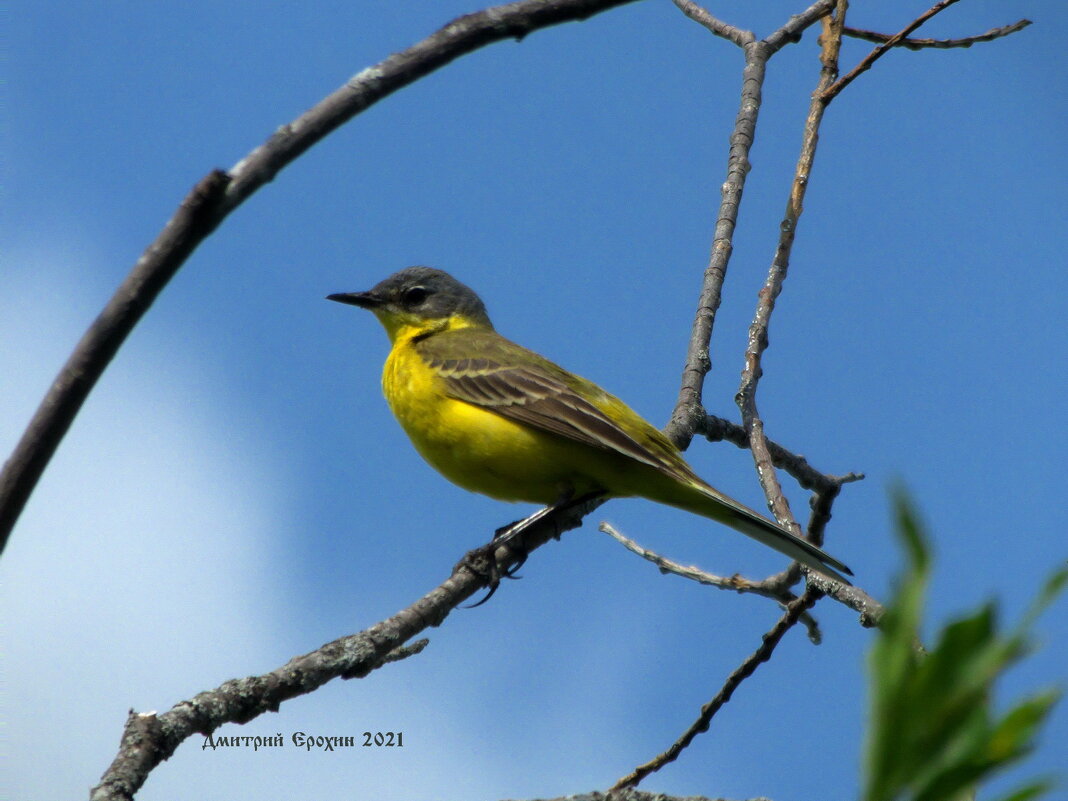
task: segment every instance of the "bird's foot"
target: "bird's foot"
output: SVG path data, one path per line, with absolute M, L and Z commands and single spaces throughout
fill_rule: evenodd
M 464 608 L 474 608 L 486 603 L 496 592 L 500 584 L 501 579 L 520 579 L 515 573 L 526 560 L 527 556 L 526 552 L 519 552 L 517 563 L 507 568 L 502 568 L 497 560 L 496 552 L 503 544 L 496 534 L 492 541 L 467 553 L 453 570 L 466 569 L 487 580 L 488 591 L 482 599 Z M 518 551 L 514 544 L 508 546 L 514 551 Z
M 523 544 L 522 535 L 533 525 L 547 516 L 562 509 L 581 504 L 604 495 L 603 491 L 595 491 L 575 498 L 570 492 L 564 494 L 554 503 L 536 511 L 527 517 L 497 529 L 490 543 L 470 551 L 454 569 L 466 568 L 478 575 L 487 578 L 489 590 L 485 597 L 466 608 L 473 608 L 484 604 L 495 594 L 502 578 L 513 579 L 522 578 L 516 574 L 528 558 L 528 553 Z M 509 547 L 515 556 L 515 564 L 503 569 L 497 562 L 496 551 L 502 547 Z M 554 537 L 559 540 L 559 532 Z

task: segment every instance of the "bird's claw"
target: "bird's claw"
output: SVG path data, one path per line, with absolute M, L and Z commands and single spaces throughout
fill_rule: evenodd
M 485 603 L 496 593 L 502 578 L 516 580 L 522 577 L 515 574 L 527 560 L 527 553 L 516 548 L 515 544 L 510 544 L 510 548 L 518 554 L 516 564 L 503 569 L 496 559 L 496 551 L 503 543 L 498 541 L 512 526 L 506 526 L 498 530 L 492 541 L 467 553 L 454 570 L 466 568 L 477 575 L 487 579 L 489 589 L 486 595 L 477 602 L 466 606 L 465 608 L 474 608 Z

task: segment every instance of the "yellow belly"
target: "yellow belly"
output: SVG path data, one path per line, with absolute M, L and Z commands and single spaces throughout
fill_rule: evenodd
M 463 488 L 501 500 L 551 504 L 568 494 L 577 496 L 603 488 L 602 476 L 616 468 L 610 454 L 507 419 L 493 412 L 446 396 L 439 385 L 435 374 L 409 346 L 394 347 L 386 363 L 383 375 L 383 391 L 394 414 L 423 458 L 447 478 Z

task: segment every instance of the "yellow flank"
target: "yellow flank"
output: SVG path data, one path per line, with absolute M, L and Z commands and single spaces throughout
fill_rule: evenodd
M 384 394 L 396 418 L 426 461 L 456 485 L 497 499 L 553 505 L 596 493 L 610 497 L 639 496 L 715 519 L 833 578 L 846 581 L 835 569 L 848 573 L 846 566 L 810 543 L 709 486 L 692 471 L 672 442 L 625 404 L 596 385 L 497 334 L 478 295 L 446 273 L 426 267 L 411 267 L 396 273 L 366 292 L 331 295 L 330 299 L 368 309 L 382 322 L 393 344 L 381 377 Z

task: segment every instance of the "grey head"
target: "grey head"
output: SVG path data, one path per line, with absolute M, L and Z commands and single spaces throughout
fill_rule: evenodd
M 428 319 L 444 319 L 454 315 L 460 315 L 486 327 L 493 328 L 482 300 L 473 290 L 444 271 L 426 266 L 412 266 L 398 271 L 380 282 L 368 291 L 332 294 L 327 299 L 389 314 L 406 315 Z

